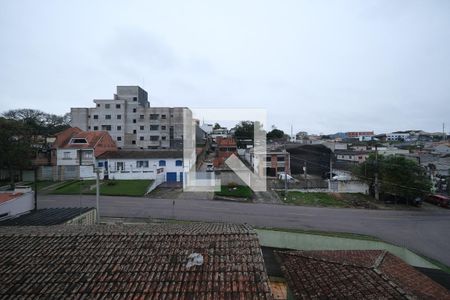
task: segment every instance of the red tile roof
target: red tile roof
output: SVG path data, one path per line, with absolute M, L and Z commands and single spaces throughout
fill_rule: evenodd
M 74 148 L 78 149 L 83 148 L 94 148 L 99 141 L 103 136 L 108 135 L 108 132 L 104 131 L 83 131 L 74 135 L 71 140 L 74 139 L 78 138 L 82 138 L 86 139 L 87 143 L 88 144 L 70 144 L 70 139 L 67 144 L 63 145 L 62 148 Z
M 0 295 L 5 298 L 53 298 L 57 299 L 76 298 L 129 299 L 133 298 L 158 299 L 272 299 L 264 263 L 256 234 L 250 227 L 243 225 L 205 224 L 164 224 L 148 226 L 75 226 L 23 227 L 0 227 Z M 198 257 L 203 257 L 193 265 L 188 264 L 190 257 Z
M 21 196 L 24 193 L 14 193 L 10 192 L 12 193 L 0 193 L 0 203 L 3 203 L 13 199 Z
M 296 299 L 315 298 L 352 298 L 359 299 L 366 298 L 377 299 L 381 298 L 398 299 L 418 298 L 423 299 L 450 299 L 450 294 L 446 289 L 401 260 L 388 252 L 379 250 L 359 250 L 343 251 L 299 251 L 277 252 L 277 256 L 281 262 L 281 268 Z

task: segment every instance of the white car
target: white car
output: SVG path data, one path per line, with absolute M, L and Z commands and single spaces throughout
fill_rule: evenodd
M 285 173 L 279 173 L 278 175 L 278 179 L 282 180 L 286 180 L 286 179 L 289 181 L 295 181 L 297 180 L 288 174 L 286 175 Z M 287 175 L 287 178 L 286 177 Z

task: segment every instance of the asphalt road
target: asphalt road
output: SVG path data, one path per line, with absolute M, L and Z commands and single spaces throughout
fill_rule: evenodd
M 311 229 L 319 230 L 365 234 L 374 236 L 391 243 L 408 248 L 412 250 L 450 265 L 450 210 L 439 209 L 420 211 L 398 211 L 351 209 L 319 208 L 256 203 L 239 203 L 220 201 L 189 199 L 156 199 L 129 197 L 114 197 L 102 196 L 100 202 L 100 215 L 111 217 L 150 218 L 170 218 L 184 220 L 209 221 L 237 223 L 247 223 L 255 226 L 268 227 Z M 95 206 L 95 196 L 40 195 L 38 202 L 38 208 L 86 206 Z

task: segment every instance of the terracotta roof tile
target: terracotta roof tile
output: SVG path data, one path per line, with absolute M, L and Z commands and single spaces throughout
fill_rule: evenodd
M 205 224 L 167 224 L 150 226 L 59 226 L 37 227 L 0 227 L 0 298 L 51 298 L 127 299 L 144 297 L 150 299 L 271 299 L 270 290 L 261 252 L 256 234 L 250 227 L 243 225 Z M 192 266 L 187 265 L 188 258 L 191 253 L 202 254 L 203 262 Z
M 0 203 L 6 202 L 13 199 L 20 197 L 24 193 L 8 192 L 2 192 L 4 193 L 0 193 Z
M 281 268 L 296 299 L 323 298 L 362 298 L 377 299 L 381 298 L 398 299 L 418 298 L 423 299 L 450 299 L 450 293 L 443 287 L 417 271 L 397 257 L 385 251 L 377 250 L 359 250 L 343 251 L 297 251 L 275 252 L 282 265 Z

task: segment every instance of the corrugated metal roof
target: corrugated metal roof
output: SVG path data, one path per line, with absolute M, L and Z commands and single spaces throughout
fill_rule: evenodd
M 0 222 L 0 226 L 39 226 L 56 225 L 63 224 L 72 219 L 93 209 L 94 208 L 51 208 L 47 209 L 40 209 L 15 218 L 5 220 Z
M 246 225 L 201 224 L 177 224 L 121 226 L 98 225 L 94 226 L 0 227 L 0 294 L 6 298 L 76 298 L 129 299 L 133 298 L 158 299 L 272 299 L 268 279 L 256 233 Z

